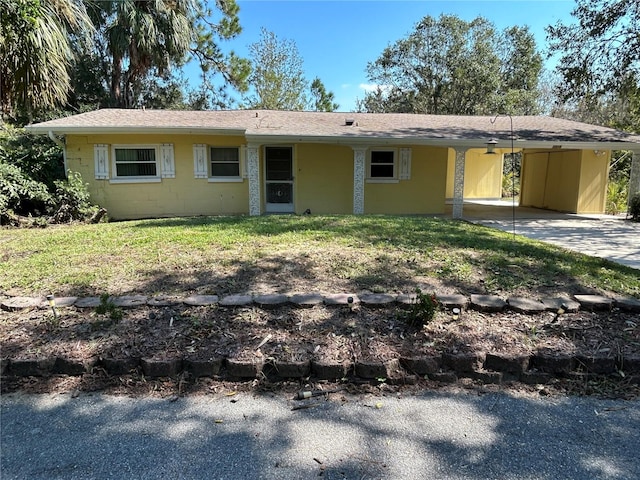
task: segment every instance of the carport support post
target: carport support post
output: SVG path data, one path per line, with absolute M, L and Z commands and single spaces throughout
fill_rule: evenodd
M 463 215 L 464 191 L 464 182 L 465 160 L 467 148 L 455 147 L 455 162 L 454 185 L 454 191 L 452 215 L 453 219 L 461 219 Z
M 640 150 L 634 150 L 632 153 L 632 159 L 630 175 L 628 193 L 629 191 L 628 201 L 628 205 L 630 205 L 631 199 L 634 194 L 640 191 Z
M 247 174 L 249 185 L 249 215 L 253 216 L 257 216 L 261 215 L 260 181 L 259 170 L 259 146 L 250 144 L 246 147 L 247 163 Z
M 366 149 L 365 147 L 352 147 L 354 151 L 354 177 L 353 198 L 353 215 L 360 215 L 364 214 L 364 193 Z

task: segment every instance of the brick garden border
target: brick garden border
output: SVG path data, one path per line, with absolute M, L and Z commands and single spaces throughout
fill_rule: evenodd
M 384 379 L 390 383 L 413 384 L 420 377 L 446 383 L 454 382 L 461 378 L 472 378 L 487 383 L 500 383 L 504 381 L 518 381 L 529 384 L 547 383 L 558 377 L 616 375 L 619 379 L 621 370 L 631 382 L 640 384 L 640 356 L 564 356 L 540 352 L 530 355 L 507 355 L 491 352 L 470 353 L 399 358 L 384 362 L 360 361 L 353 363 L 331 363 L 317 361 L 311 358 L 295 362 L 269 361 L 259 358 L 249 361 L 219 357 L 203 360 L 193 360 L 188 356 L 163 359 L 143 358 L 92 358 L 88 360 L 59 357 L 39 357 L 23 359 L 0 358 L 0 374 L 15 377 L 61 375 L 82 375 L 100 367 L 112 376 L 137 372 L 149 377 L 174 377 L 186 371 L 195 377 L 208 377 L 232 380 L 245 380 L 265 376 L 274 380 L 295 379 L 310 377 L 321 380 L 358 379 L 371 381 Z M 363 294 L 359 295 L 346 293 L 326 295 L 313 294 L 281 295 L 232 295 L 221 298 L 214 295 L 195 295 L 183 298 L 166 296 L 148 297 L 139 295 L 112 297 L 114 305 L 124 308 L 185 304 L 198 306 L 243 307 L 254 305 L 263 308 L 274 308 L 289 305 L 303 308 L 321 304 L 343 307 L 358 304 L 374 307 L 396 304 L 401 307 L 415 302 L 415 295 Z M 467 308 L 487 312 L 499 312 L 507 309 L 526 314 L 532 314 L 547 311 L 609 310 L 613 308 L 631 312 L 640 312 L 640 301 L 634 298 L 611 298 L 595 295 L 577 295 L 572 299 L 565 297 L 546 298 L 538 301 L 527 298 L 512 297 L 505 300 L 497 296 L 485 295 L 444 295 L 437 297 L 445 308 Z M 47 299 L 42 297 L 10 297 L 1 302 L 2 309 L 13 311 L 37 308 L 50 308 Z M 100 303 L 97 297 L 56 297 L 56 305 L 60 307 L 94 308 Z

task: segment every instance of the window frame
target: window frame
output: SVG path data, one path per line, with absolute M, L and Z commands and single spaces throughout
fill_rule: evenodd
M 111 153 L 112 157 L 111 161 L 112 171 L 110 178 L 110 183 L 156 183 L 161 181 L 161 168 L 160 161 L 161 153 L 159 144 L 115 144 L 111 146 Z M 118 176 L 117 171 L 117 165 L 124 163 L 133 163 L 131 162 L 118 162 L 116 156 L 116 150 L 141 150 L 143 149 L 148 150 L 154 150 L 155 175 Z
M 243 155 L 241 146 L 231 145 L 207 145 L 208 175 L 208 181 L 214 183 L 225 183 L 244 182 L 243 173 Z M 238 167 L 238 176 L 223 176 L 213 175 L 213 149 L 235 149 L 237 152 L 237 162 L 233 161 L 214 161 L 218 163 L 234 164 L 237 163 Z
M 397 148 L 383 147 L 378 147 L 374 148 L 370 148 L 367 155 L 367 172 L 366 183 L 398 183 L 399 181 L 398 175 L 399 165 L 399 156 Z M 379 165 L 392 165 L 393 173 L 391 177 L 372 176 L 372 166 L 375 165 L 372 161 L 374 152 L 391 152 L 393 155 L 393 159 L 392 163 L 376 164 Z

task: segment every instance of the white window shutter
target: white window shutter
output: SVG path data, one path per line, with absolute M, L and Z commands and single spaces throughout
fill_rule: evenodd
M 202 144 L 193 144 L 194 168 L 194 174 L 195 178 L 208 178 L 207 153 L 207 149 L 206 145 Z
M 409 180 L 411 176 L 411 148 L 400 148 L 399 175 L 399 180 Z
M 161 178 L 175 178 L 175 170 L 174 149 L 173 144 L 162 144 L 160 148 L 161 166 Z
M 108 156 L 109 146 L 105 144 L 95 144 L 94 147 L 95 179 L 109 179 L 109 173 Z

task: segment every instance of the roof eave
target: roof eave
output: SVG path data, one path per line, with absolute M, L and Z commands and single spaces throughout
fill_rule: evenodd
M 206 135 L 244 135 L 247 130 L 241 129 L 214 128 L 194 126 L 174 127 L 139 127 L 135 126 L 125 127 L 120 126 L 116 127 L 71 126 L 43 126 L 26 126 L 25 128 L 28 132 L 36 134 L 47 134 L 50 132 L 60 135 L 71 135 L 116 134 L 173 134 Z
M 170 134 L 191 135 L 228 135 L 245 136 L 248 143 L 260 144 L 307 143 L 319 143 L 352 146 L 416 145 L 433 146 L 447 148 L 485 148 L 487 139 L 483 138 L 470 139 L 444 138 L 432 138 L 416 136 L 398 136 L 345 134 L 339 135 L 276 135 L 272 134 L 264 135 L 247 133 L 246 129 L 226 128 L 212 128 L 197 126 L 162 127 L 82 126 L 57 126 L 41 124 L 24 127 L 28 132 L 36 134 L 78 135 L 121 134 L 125 135 L 154 134 L 166 135 Z M 548 140 L 527 140 L 515 139 L 513 148 L 520 149 L 524 148 L 547 149 L 553 148 L 572 149 L 615 150 L 640 150 L 640 143 L 620 141 L 565 141 L 552 138 Z M 499 140 L 495 148 L 509 149 L 511 145 L 510 140 Z

